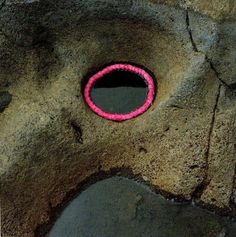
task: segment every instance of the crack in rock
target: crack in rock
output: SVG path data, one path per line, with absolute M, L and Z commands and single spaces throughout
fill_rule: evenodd
M 190 25 L 190 21 L 189 12 L 190 11 L 186 10 L 186 23 L 187 29 L 189 36 L 192 46 L 192 47 L 195 52 L 199 52 L 199 51 L 195 42 L 193 38 L 192 30 Z
M 83 144 L 82 130 L 81 129 L 75 122 L 71 122 L 71 126 L 74 132 L 75 137 L 78 143 Z
M 8 106 L 11 102 L 12 100 L 12 95 L 7 91 L 3 91 L 1 92 L 0 90 L 0 113 L 4 111 Z
M 190 21 L 189 11 L 187 9 L 186 12 L 186 26 L 192 46 L 194 52 L 201 53 L 205 55 L 206 62 L 208 63 L 212 71 L 213 71 L 217 78 L 220 82 L 222 84 L 229 89 L 234 92 L 235 92 L 232 86 L 228 85 L 220 76 L 220 74 L 217 70 L 210 58 L 207 55 L 207 54 L 199 50 L 193 36 L 192 30 L 191 26 Z
M 220 76 L 220 74 L 216 68 L 213 63 L 207 55 L 207 54 L 199 50 L 193 36 L 190 20 L 189 12 L 190 11 L 186 10 L 186 26 L 189 36 L 190 41 L 192 45 L 193 51 L 199 53 L 203 53 L 205 56 L 206 62 L 209 64 L 210 68 L 214 73 L 220 84 L 218 88 L 218 92 L 216 97 L 216 101 L 213 110 L 213 114 L 212 118 L 208 135 L 208 139 L 207 148 L 205 155 L 206 166 L 205 171 L 205 176 L 202 181 L 195 189 L 192 194 L 192 197 L 195 197 L 200 198 L 204 191 L 207 187 L 209 185 L 210 181 L 208 178 L 209 160 L 208 162 L 209 157 L 211 144 L 212 134 L 214 129 L 215 121 L 216 114 L 220 96 L 221 88 L 223 86 L 229 89 L 230 91 L 235 92 L 234 88 L 226 83 Z
M 213 63 L 209 58 L 207 55 L 205 55 L 207 63 L 208 62 L 210 66 L 210 67 L 216 76 L 219 81 L 227 88 L 229 88 L 232 92 L 233 90 L 234 89 L 229 86 L 231 85 L 229 85 L 221 79 L 220 74 L 217 70 Z
M 207 164 L 208 162 L 208 158 L 209 156 L 211 143 L 212 135 L 214 128 L 216 116 L 217 109 L 219 101 L 221 89 L 222 85 L 219 85 L 218 90 L 217 97 L 216 95 L 216 100 L 213 110 L 212 114 L 213 112 L 213 114 L 210 126 L 208 138 L 208 144 L 206 154 Z
M 213 109 L 212 113 L 212 117 L 208 134 L 207 148 L 205 154 L 205 163 L 206 161 L 205 173 L 204 177 L 202 181 L 195 189 L 192 194 L 192 197 L 200 198 L 206 189 L 210 182 L 210 180 L 208 180 L 209 159 L 211 144 L 212 136 L 214 128 L 216 116 L 216 114 L 219 102 L 220 94 L 222 86 L 223 85 L 219 85 L 215 103 Z

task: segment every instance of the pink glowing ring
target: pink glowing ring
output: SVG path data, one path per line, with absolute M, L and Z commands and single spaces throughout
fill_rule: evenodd
M 115 64 L 108 66 L 98 72 L 89 79 L 85 87 L 84 92 L 84 97 L 86 102 L 92 111 L 98 115 L 106 119 L 116 121 L 121 121 L 128 120 L 134 118 L 143 113 L 150 107 L 154 99 L 155 95 L 155 85 L 152 76 L 143 69 L 133 65 L 127 64 Z M 108 113 L 104 111 L 96 105 L 95 104 L 92 100 L 90 96 L 90 92 L 92 88 L 96 81 L 100 80 L 102 78 L 106 75 L 112 72 L 117 70 L 121 70 L 131 72 L 137 74 L 143 78 L 143 79 L 146 83 L 148 87 L 148 91 L 146 99 L 143 105 L 137 109 L 127 114 L 118 114 Z

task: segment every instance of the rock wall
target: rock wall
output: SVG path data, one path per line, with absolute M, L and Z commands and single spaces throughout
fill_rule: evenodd
M 0 178 L 1 184 L 0 193 L 2 213 L 2 231 L 4 237 L 22 237 L 41 236 L 41 229 L 51 221 L 54 212 L 96 174 L 98 180 L 102 174 L 128 173 L 134 177 L 140 177 L 166 196 L 190 200 L 193 198 L 202 205 L 219 210 L 226 214 L 235 215 L 236 191 L 235 181 L 236 119 L 236 69 L 235 65 L 236 23 L 236 4 L 232 1 L 208 1 L 198 0 L 186 1 L 124 0 L 50 1 L 0 0 Z M 112 61 L 120 61 L 136 63 L 147 67 L 155 74 L 158 86 L 156 100 L 150 109 L 141 116 L 129 121 L 118 123 L 102 119 L 90 111 L 83 99 L 81 86 L 83 78 L 89 73 Z

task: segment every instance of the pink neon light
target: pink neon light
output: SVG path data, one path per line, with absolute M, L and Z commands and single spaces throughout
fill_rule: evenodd
M 87 84 L 86 85 L 84 92 L 84 97 L 86 102 L 92 111 L 99 115 L 100 116 L 106 119 L 116 121 L 121 121 L 128 120 L 134 118 L 143 113 L 150 107 L 154 99 L 155 91 L 155 87 L 153 79 L 146 71 L 136 66 L 135 66 L 128 64 L 113 64 L 113 65 L 105 67 L 104 69 L 98 72 L 90 78 Z M 108 113 L 104 111 L 95 104 L 92 100 L 90 96 L 90 92 L 92 88 L 96 81 L 97 81 L 107 74 L 112 73 L 110 72 L 115 71 L 117 70 L 122 70 L 131 72 L 135 73 L 139 75 L 146 81 L 148 88 L 148 93 L 145 101 L 143 105 L 130 113 L 126 114 L 116 114 Z

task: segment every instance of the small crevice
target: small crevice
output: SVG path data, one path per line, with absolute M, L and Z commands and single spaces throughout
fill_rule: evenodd
M 193 190 L 191 197 L 192 195 L 192 198 L 194 201 L 200 198 L 203 193 L 208 185 L 209 185 L 210 181 L 206 179 L 206 176 L 205 176 L 202 182 L 198 185 L 197 186 L 194 191 Z
M 1 113 L 8 107 L 12 100 L 12 95 L 7 91 L 3 91 L 1 92 L 0 90 L 0 113 Z
M 234 91 L 236 91 L 236 83 L 233 83 L 229 85 L 230 89 Z
M 232 91 L 234 90 L 225 82 L 224 81 L 220 76 L 220 74 L 217 70 L 213 63 L 206 54 L 205 58 L 206 56 L 206 61 L 209 63 L 210 67 L 216 76 L 217 78 L 220 82 L 222 84 L 227 88 L 231 90 Z
M 219 101 L 221 89 L 222 85 L 219 85 L 215 103 L 213 109 L 212 113 L 212 117 L 208 134 L 207 149 L 206 147 L 205 158 L 205 173 L 204 177 L 202 181 L 196 188 L 193 192 L 192 195 L 193 198 L 200 198 L 207 187 L 209 185 L 210 181 L 208 177 L 209 163 L 209 157 L 211 145 L 212 137 L 213 132 L 215 123 L 216 115 Z
M 184 107 L 177 104 L 171 104 L 166 107 L 172 108 L 179 109 L 184 109 Z
M 213 110 L 212 114 L 212 118 L 209 131 L 208 136 L 207 148 L 205 156 L 206 158 L 206 162 L 208 166 L 208 161 L 211 145 L 212 135 L 214 128 L 216 116 L 217 109 L 219 101 L 221 89 L 222 85 L 219 85 L 218 90 L 218 92 L 216 96 L 216 100 Z
M 75 122 L 71 122 L 71 126 L 73 130 L 75 137 L 78 143 L 83 144 L 82 130 L 81 129 Z
M 145 154 L 148 153 L 147 149 L 143 147 L 140 147 L 139 149 L 139 153 Z
M 190 41 L 192 45 L 192 47 L 195 52 L 199 52 L 199 51 L 195 42 L 193 38 L 192 30 L 190 25 L 190 21 L 189 12 L 190 11 L 186 10 L 186 22 L 187 30 L 189 35 Z

